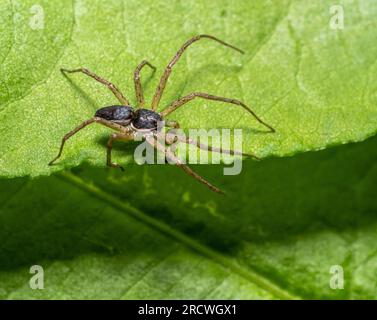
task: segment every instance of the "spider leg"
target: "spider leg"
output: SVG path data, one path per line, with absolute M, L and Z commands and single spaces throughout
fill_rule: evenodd
M 59 159 L 61 155 L 66 141 L 78 132 L 87 126 L 93 123 L 99 123 L 108 127 L 115 130 L 120 131 L 124 130 L 122 126 L 107 120 L 101 118 L 95 117 L 94 117 L 85 121 L 78 126 L 74 129 L 66 134 L 63 138 L 61 142 L 60 148 L 57 156 L 52 160 L 49 163 L 50 167 L 57 159 Z
M 158 142 L 154 136 L 146 136 L 146 141 L 158 150 L 164 153 L 166 157 L 172 161 L 179 167 L 192 177 L 208 187 L 208 188 L 217 193 L 224 194 L 224 192 L 210 183 L 186 165 L 182 163 L 180 159 L 173 154 L 169 148 L 166 148 Z
M 234 155 L 246 156 L 254 158 L 257 160 L 261 160 L 260 158 L 252 154 L 243 153 L 243 152 L 235 150 L 229 149 L 225 149 L 221 147 L 218 148 L 201 143 L 199 141 L 192 139 L 188 137 L 183 137 L 179 135 L 173 134 L 169 132 L 166 133 L 168 143 L 169 142 L 177 140 L 184 143 L 194 145 L 200 149 L 207 151 L 227 154 Z
M 157 108 L 166 85 L 168 79 L 172 71 L 173 66 L 176 64 L 186 49 L 193 43 L 201 39 L 206 38 L 213 40 L 221 44 L 237 51 L 243 54 L 244 53 L 242 50 L 235 47 L 213 36 L 209 35 L 201 34 L 203 35 L 198 35 L 192 38 L 185 42 L 172 59 L 167 66 L 161 78 L 152 101 L 152 109 L 154 112 Z
M 107 166 L 113 167 L 116 168 L 120 168 L 123 172 L 124 170 L 124 168 L 116 163 L 113 163 L 111 159 L 111 153 L 114 140 L 115 141 L 121 140 L 122 141 L 128 141 L 133 140 L 133 136 L 132 134 L 124 133 L 114 133 L 112 134 L 111 134 L 107 143 Z
M 146 60 L 143 60 L 136 68 L 134 72 L 134 76 L 135 90 L 137 100 L 140 108 L 144 107 L 145 102 L 144 99 L 141 83 L 140 78 L 140 72 L 142 68 L 146 65 L 147 65 L 154 70 L 152 71 L 155 72 L 156 68 Z
M 257 116 L 255 112 L 250 109 L 249 107 L 239 100 L 221 97 L 199 92 L 194 92 L 179 99 L 171 104 L 163 110 L 160 114 L 164 117 L 173 112 L 180 107 L 190 101 L 196 98 L 200 98 L 217 101 L 229 103 L 240 106 L 250 113 L 256 120 L 265 126 L 270 129 L 271 132 L 275 132 L 275 129 L 266 123 L 259 117 Z
M 165 122 L 165 127 L 166 127 L 172 128 L 164 134 L 165 141 L 167 145 L 171 145 L 178 140 L 176 132 L 176 129 L 179 129 L 180 127 L 179 123 L 177 121 L 173 120 L 164 120 Z M 159 132 L 158 135 L 159 137 Z
M 61 72 L 66 73 L 70 73 L 81 72 L 91 77 L 104 85 L 109 88 L 119 101 L 122 105 L 126 105 L 126 106 L 130 105 L 129 101 L 125 98 L 119 89 L 112 83 L 102 78 L 89 70 L 85 68 L 72 69 L 68 69 L 60 68 Z

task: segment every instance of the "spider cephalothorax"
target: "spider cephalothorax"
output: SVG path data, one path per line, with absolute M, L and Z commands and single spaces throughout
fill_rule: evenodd
M 160 114 L 151 110 L 145 109 L 137 109 L 134 114 L 134 117 L 132 121 L 131 120 L 131 125 L 134 129 L 139 130 L 144 130 L 157 129 L 158 122 L 162 122 L 163 118 Z
M 144 59 L 136 68 L 134 74 L 135 91 L 139 107 L 138 109 L 131 107 L 129 102 L 123 95 L 119 89 L 113 84 L 85 68 L 73 69 L 74 70 L 60 69 L 64 73 L 82 72 L 108 87 L 113 93 L 122 105 L 116 105 L 104 107 L 96 111 L 94 117 L 87 120 L 64 136 L 60 148 L 58 155 L 48 164 L 51 165 L 61 156 L 64 145 L 67 140 L 81 129 L 92 123 L 99 123 L 115 130 L 117 132 L 110 135 L 107 145 L 107 166 L 123 168 L 117 164 L 111 161 L 111 154 L 113 142 L 117 140 L 128 141 L 135 139 L 136 133 L 141 134 L 146 141 L 155 148 L 164 153 L 167 158 L 181 168 L 186 172 L 216 192 L 221 192 L 221 190 L 211 184 L 191 169 L 178 158 L 170 148 L 165 146 L 159 142 L 160 133 L 157 129 L 159 122 L 164 124 L 166 127 L 179 128 L 178 122 L 163 119 L 168 115 L 180 107 L 192 100 L 198 98 L 229 103 L 240 106 L 253 115 L 255 119 L 268 128 L 271 133 L 275 131 L 272 127 L 259 118 L 254 112 L 241 101 L 234 99 L 221 97 L 199 92 L 195 92 L 182 97 L 169 105 L 165 109 L 160 112 L 156 111 L 168 79 L 174 66 L 187 48 L 193 43 L 203 38 L 208 38 L 242 53 L 243 51 L 219 39 L 209 35 L 198 35 L 186 41 L 166 67 L 152 100 L 151 109 L 144 109 L 144 98 L 140 78 L 140 71 L 146 65 L 155 70 L 155 67 Z M 243 155 L 255 157 L 238 151 L 228 150 L 204 145 L 189 138 L 183 138 L 175 136 L 181 142 L 195 145 L 199 148 L 214 152 L 221 152 L 234 155 Z

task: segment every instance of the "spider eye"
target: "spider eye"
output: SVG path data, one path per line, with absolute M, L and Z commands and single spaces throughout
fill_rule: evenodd
M 130 121 L 133 117 L 134 112 L 132 107 L 128 106 L 115 105 L 113 106 L 108 106 L 97 110 L 95 114 L 95 117 L 97 117 L 112 121 L 122 122 L 126 121 Z

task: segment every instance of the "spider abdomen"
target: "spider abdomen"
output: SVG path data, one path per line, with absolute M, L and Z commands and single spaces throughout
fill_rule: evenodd
M 133 127 L 137 129 L 153 129 L 157 128 L 157 124 L 158 122 L 163 120 L 161 116 L 157 113 L 151 110 L 145 109 L 137 109 L 134 113 L 134 119 L 133 117 L 132 123 Z
M 111 121 L 125 121 L 129 120 L 129 121 L 133 118 L 134 112 L 132 107 L 128 106 L 117 105 L 114 105 L 105 107 L 102 108 L 97 110 L 95 114 L 95 117 L 97 117 Z

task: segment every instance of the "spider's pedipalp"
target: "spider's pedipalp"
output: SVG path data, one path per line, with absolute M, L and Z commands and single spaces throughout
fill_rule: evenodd
M 180 127 L 180 125 L 178 121 L 173 120 L 165 119 L 165 126 L 168 127 L 175 129 L 179 129 Z

